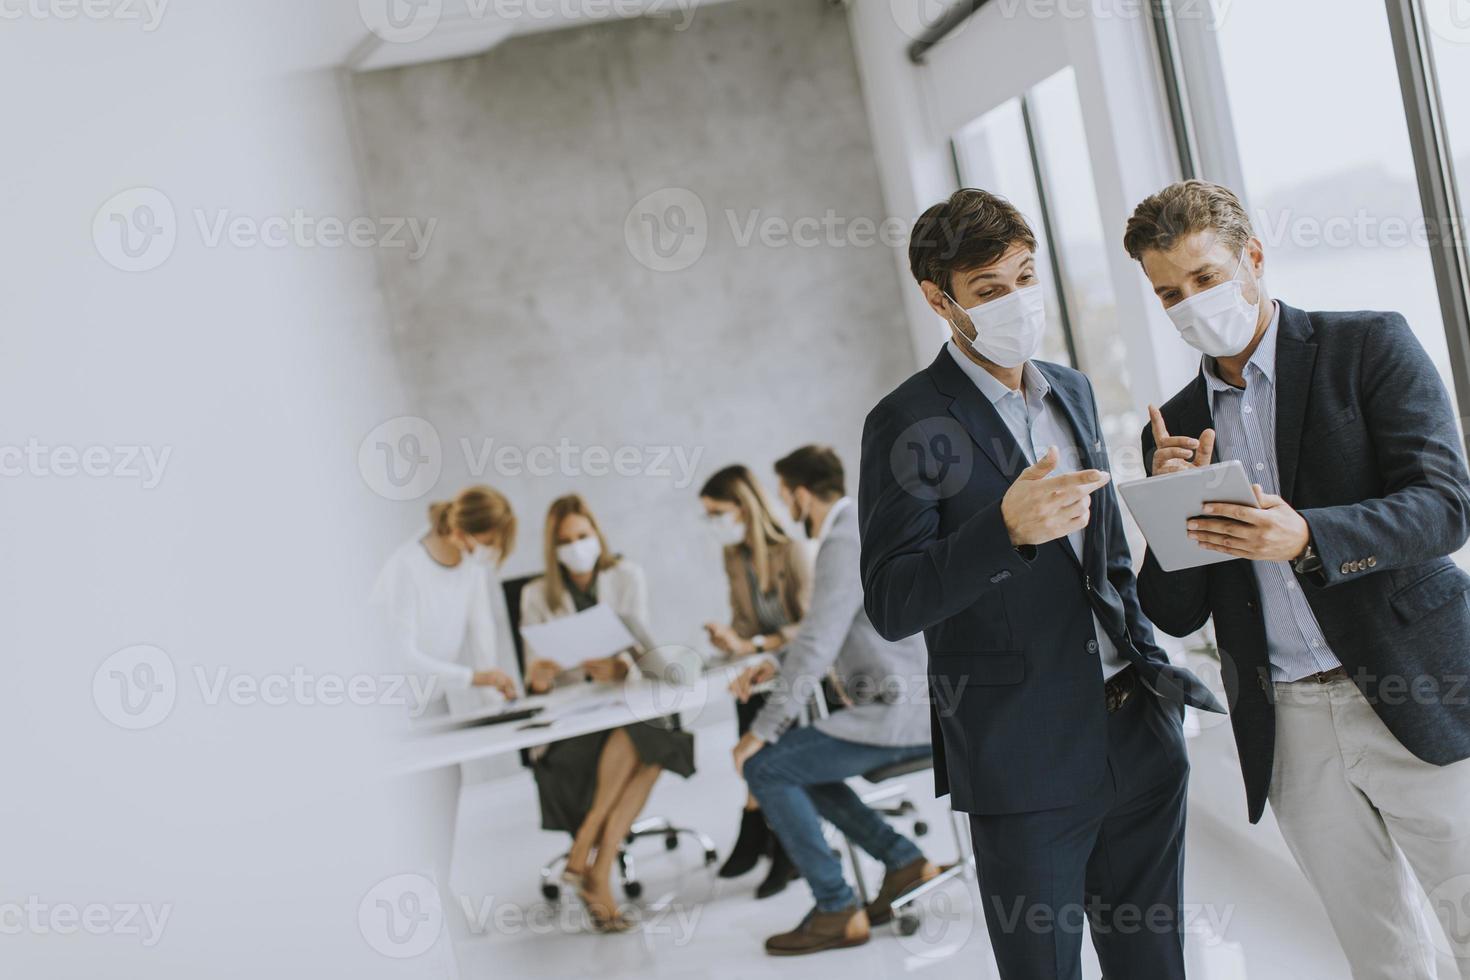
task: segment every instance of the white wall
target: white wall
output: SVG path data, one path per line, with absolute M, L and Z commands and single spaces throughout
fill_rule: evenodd
M 295 976 L 423 976 L 424 961 L 394 961 L 373 951 L 357 928 L 358 902 L 379 879 L 405 869 L 393 796 L 370 774 L 381 720 L 403 710 L 335 707 L 289 692 L 283 706 L 252 703 L 248 691 L 207 703 L 215 680 L 375 676 L 361 606 L 382 553 L 403 533 L 397 509 L 370 492 L 357 470 L 358 441 L 378 421 L 403 410 L 371 255 L 361 249 L 205 245 L 193 212 L 226 209 L 255 221 L 294 210 L 346 218 L 362 212 L 336 76 L 326 71 L 285 74 L 314 21 L 310 12 L 198 3 L 169 10 L 154 30 L 119 20 L 8 19 L 0 36 L 0 79 L 7 93 L 0 306 L 0 452 L 22 447 L 146 447 L 167 460 L 156 486 L 93 460 L 95 475 L 63 476 L 8 454 L 0 488 L 0 622 L 5 623 L 0 729 L 7 750 L 0 831 L 7 843 L 4 902 L 39 901 L 60 909 L 144 903 L 169 916 L 157 945 L 120 931 L 57 937 L 47 916 L 4 939 L 5 976 L 263 977 L 290 963 Z M 144 186 L 164 191 L 177 213 L 177 241 L 167 260 L 151 271 L 123 272 L 106 261 L 120 238 L 92 235 L 94 215 L 114 193 Z M 173 710 L 155 726 L 125 731 L 118 678 L 101 669 L 115 650 L 151 643 L 167 656 L 153 677 L 177 681 Z

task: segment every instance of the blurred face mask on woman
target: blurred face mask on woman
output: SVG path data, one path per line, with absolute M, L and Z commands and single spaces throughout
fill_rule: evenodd
M 573 574 L 585 574 L 594 570 L 602 554 L 601 542 L 594 534 L 559 546 L 556 550 L 557 560 Z
M 737 545 L 745 541 L 746 535 L 745 523 L 741 521 L 737 512 L 732 510 L 721 512 L 709 519 L 709 525 L 712 533 L 720 545 L 726 547 Z
M 986 360 L 1003 368 L 1017 368 L 1037 354 L 1040 349 L 1045 329 L 1045 307 L 1043 289 L 1039 284 L 1015 290 L 1002 297 L 965 310 L 976 333 L 974 340 L 967 338 L 957 324 L 953 324 L 962 343 Z M 960 306 L 952 297 L 948 297 L 955 306 Z
M 1166 313 L 1184 340 L 1205 355 L 1212 357 L 1230 357 L 1243 351 L 1254 337 L 1258 319 L 1259 287 L 1256 302 L 1247 301 L 1243 291 L 1244 283 L 1237 278 L 1246 253 L 1245 247 L 1230 279 L 1200 292 L 1166 309 Z

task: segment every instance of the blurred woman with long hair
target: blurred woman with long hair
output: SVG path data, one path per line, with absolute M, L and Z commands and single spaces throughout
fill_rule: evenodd
M 714 646 L 731 658 L 778 651 L 795 635 L 808 601 L 811 575 L 808 556 L 803 546 L 785 533 L 757 479 L 745 465 L 727 466 L 712 475 L 700 490 L 700 500 L 716 538 L 722 546 L 732 614 L 730 623 L 709 622 L 705 627 Z M 776 894 L 798 875 L 795 868 L 766 824 L 754 797 L 747 794 L 737 841 L 718 874 L 729 879 L 748 873 L 763 854 L 772 855 L 770 871 L 756 892 L 758 899 Z M 765 703 L 764 696 L 754 695 L 747 702 L 736 704 L 738 731 L 742 736 Z

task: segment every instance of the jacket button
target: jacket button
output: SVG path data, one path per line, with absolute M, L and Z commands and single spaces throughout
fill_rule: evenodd
M 1370 556 L 1367 561 L 1367 567 L 1370 568 L 1376 567 L 1377 561 L 1376 556 Z
M 1088 653 L 1095 654 L 1099 651 L 1099 643 L 1095 639 L 1087 641 L 1086 648 Z
M 1347 574 L 1352 571 L 1351 562 L 1344 562 L 1341 566 L 1340 570 L 1342 574 Z

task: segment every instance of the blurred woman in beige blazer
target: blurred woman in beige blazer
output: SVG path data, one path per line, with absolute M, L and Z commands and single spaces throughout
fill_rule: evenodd
M 781 650 L 796 634 L 810 594 L 811 578 L 810 556 L 804 544 L 791 538 L 782 528 L 763 489 L 747 467 L 736 464 L 715 472 L 700 490 L 700 499 L 713 532 L 723 547 L 724 567 L 728 581 L 732 616 L 729 624 L 710 622 L 705 627 L 714 646 L 731 658 Z M 748 873 L 764 853 L 772 855 L 771 869 L 756 893 L 760 899 L 780 892 L 798 874 L 773 834 L 769 830 L 754 798 L 747 793 L 738 839 L 718 875 L 729 879 Z M 738 733 L 743 735 L 766 700 L 757 694 L 737 707 Z

